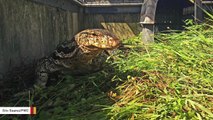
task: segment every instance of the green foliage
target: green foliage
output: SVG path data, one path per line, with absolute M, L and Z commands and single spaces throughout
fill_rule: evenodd
M 159 41 L 150 45 L 144 45 L 140 51 L 133 49 L 126 56 L 119 59 L 113 64 L 119 72 L 127 73 L 129 71 L 134 71 L 136 74 L 129 73 L 129 75 L 124 83 L 117 87 L 117 93 L 119 97 L 114 105 L 106 108 L 109 112 L 110 119 L 120 120 L 127 119 L 136 119 L 140 120 L 147 119 L 189 119 L 213 119 L 213 53 L 213 26 L 207 24 L 195 25 L 188 27 L 187 26 L 185 31 L 178 33 L 163 34 L 161 33 L 155 37 Z M 193 22 L 189 21 L 187 22 L 190 24 Z

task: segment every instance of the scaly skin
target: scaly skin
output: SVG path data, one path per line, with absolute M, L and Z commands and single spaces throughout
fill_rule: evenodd
M 36 82 L 35 86 L 44 87 L 45 87 L 48 79 L 48 75 L 55 72 L 59 71 L 64 72 L 68 72 L 71 74 L 82 74 L 91 73 L 96 71 L 100 69 L 102 65 L 105 61 L 107 57 L 107 54 L 105 54 L 105 50 L 112 50 L 117 48 L 120 44 L 120 42 L 118 38 L 114 35 L 108 31 L 103 29 L 86 29 L 88 30 L 84 30 L 73 37 L 73 39 L 69 41 L 66 41 L 57 47 L 55 51 L 49 56 L 46 57 L 42 59 L 37 63 L 36 74 Z

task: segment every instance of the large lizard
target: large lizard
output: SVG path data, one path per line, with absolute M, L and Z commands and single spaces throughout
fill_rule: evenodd
M 94 72 L 100 69 L 102 65 L 105 61 L 107 57 L 106 50 L 112 50 L 116 48 L 120 45 L 120 41 L 115 35 L 104 29 L 88 29 L 82 31 L 76 35 L 70 40 L 66 41 L 59 45 L 58 46 L 54 52 L 48 56 L 40 60 L 39 61 L 36 66 L 36 82 L 35 86 L 45 87 L 48 80 L 49 73 L 53 73 L 59 71 L 72 73 L 70 74 L 84 74 Z

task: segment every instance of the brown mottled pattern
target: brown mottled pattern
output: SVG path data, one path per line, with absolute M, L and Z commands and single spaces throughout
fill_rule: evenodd
M 120 42 L 118 38 L 113 34 L 108 31 L 109 30 L 99 29 L 87 29 L 89 30 L 85 30 L 76 35 L 75 38 L 76 41 L 79 46 L 83 46 L 95 49 L 95 48 L 98 49 L 113 49 L 117 48 Z
M 112 50 L 116 48 L 120 45 L 120 42 L 118 38 L 113 34 L 106 30 L 102 29 L 87 29 L 77 34 L 72 40 L 68 41 L 66 41 L 58 46 L 54 52 L 51 55 L 44 58 L 39 61 L 37 65 L 36 72 L 36 77 L 37 75 L 36 82 L 36 86 L 38 85 L 44 88 L 46 84 L 48 79 L 48 75 L 51 73 L 59 71 L 63 72 L 67 72 L 71 74 L 84 74 L 94 72 L 100 69 L 102 65 L 105 61 L 107 58 L 107 54 L 103 51 L 108 50 Z

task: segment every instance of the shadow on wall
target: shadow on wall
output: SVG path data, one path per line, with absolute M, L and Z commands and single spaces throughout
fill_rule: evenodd
M 108 30 L 113 32 L 118 38 L 122 39 L 126 39 L 130 37 L 132 37 L 136 35 L 127 23 L 104 23 L 104 22 L 100 24 L 106 29 L 108 29 Z
M 107 29 L 112 32 L 118 37 L 121 39 L 125 39 L 130 38 L 134 36 L 139 34 L 141 31 L 141 27 L 139 23 L 139 14 L 87 14 L 83 17 L 85 17 L 84 21 L 85 29 L 88 28 L 102 28 Z

